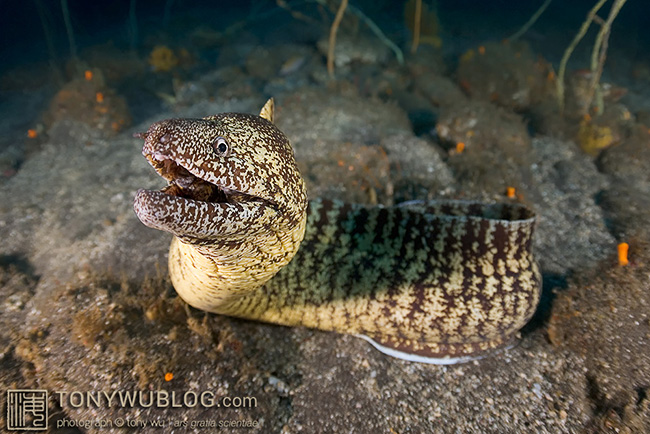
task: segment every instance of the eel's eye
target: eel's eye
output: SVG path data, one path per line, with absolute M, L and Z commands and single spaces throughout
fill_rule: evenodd
M 229 148 L 227 141 L 222 137 L 218 137 L 213 144 L 213 148 L 216 153 L 225 158 L 228 154 Z

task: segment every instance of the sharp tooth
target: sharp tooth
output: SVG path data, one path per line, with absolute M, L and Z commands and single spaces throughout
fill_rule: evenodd
M 176 179 L 175 178 L 175 183 L 181 187 L 183 188 L 187 188 L 192 184 L 193 180 L 193 178 L 191 177 L 180 177 Z

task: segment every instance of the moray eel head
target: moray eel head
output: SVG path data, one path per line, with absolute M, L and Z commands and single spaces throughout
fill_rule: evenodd
M 144 139 L 143 154 L 159 175 L 168 181 L 168 185 L 160 191 L 139 190 L 135 199 L 134 209 L 140 220 L 147 226 L 172 233 L 182 240 L 195 244 L 218 239 L 233 241 L 244 235 L 249 236 L 269 228 L 274 231 L 290 231 L 304 219 L 307 202 L 304 184 L 297 167 L 289 140 L 272 122 L 273 117 L 272 100 L 268 101 L 260 116 L 234 113 L 226 113 L 199 119 L 170 119 L 154 123 L 146 133 L 139 133 L 134 136 Z M 247 221 L 256 222 L 254 226 L 246 226 Z
M 268 101 L 259 116 L 235 113 L 226 113 L 199 119 L 172 119 L 154 123 L 147 132 L 135 135 L 144 139 L 143 154 L 159 175 L 168 181 L 168 186 L 159 191 L 138 190 L 134 203 L 134 209 L 139 219 L 147 226 L 174 234 L 169 256 L 170 278 L 179 295 L 191 305 L 200 309 L 217 312 L 225 305 L 236 302 L 245 293 L 264 284 L 292 259 L 304 237 L 307 214 L 307 199 L 304 181 L 299 172 L 289 140 L 273 123 L 273 100 Z

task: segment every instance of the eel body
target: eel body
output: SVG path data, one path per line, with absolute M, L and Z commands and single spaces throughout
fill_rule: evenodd
M 215 313 L 291 326 L 303 326 L 358 335 L 389 355 L 409 360 L 432 363 L 457 363 L 481 357 L 489 351 L 508 346 L 535 311 L 540 295 L 541 278 L 532 254 L 532 239 L 535 220 L 533 212 L 521 204 L 488 204 L 466 201 L 415 202 L 392 207 L 366 206 L 319 199 L 308 202 L 305 187 L 287 137 L 273 124 L 273 100 L 268 101 L 259 116 L 229 113 L 198 119 L 174 119 L 158 122 L 137 136 L 145 139 L 143 154 L 169 185 L 161 191 L 138 190 L 133 208 L 143 224 L 174 234 L 169 255 L 169 272 L 176 291 L 191 306 Z

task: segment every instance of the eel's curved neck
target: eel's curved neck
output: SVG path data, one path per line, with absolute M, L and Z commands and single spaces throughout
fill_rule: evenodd
M 304 236 L 306 224 L 306 213 L 291 229 L 283 231 L 259 228 L 256 235 L 236 242 L 229 240 L 223 242 L 215 241 L 204 244 L 184 242 L 175 236 L 170 247 L 169 260 L 169 269 L 172 282 L 179 295 L 193 307 L 211 312 L 229 315 L 235 315 L 231 307 L 254 288 L 258 290 L 282 268 L 289 263 L 298 250 Z

